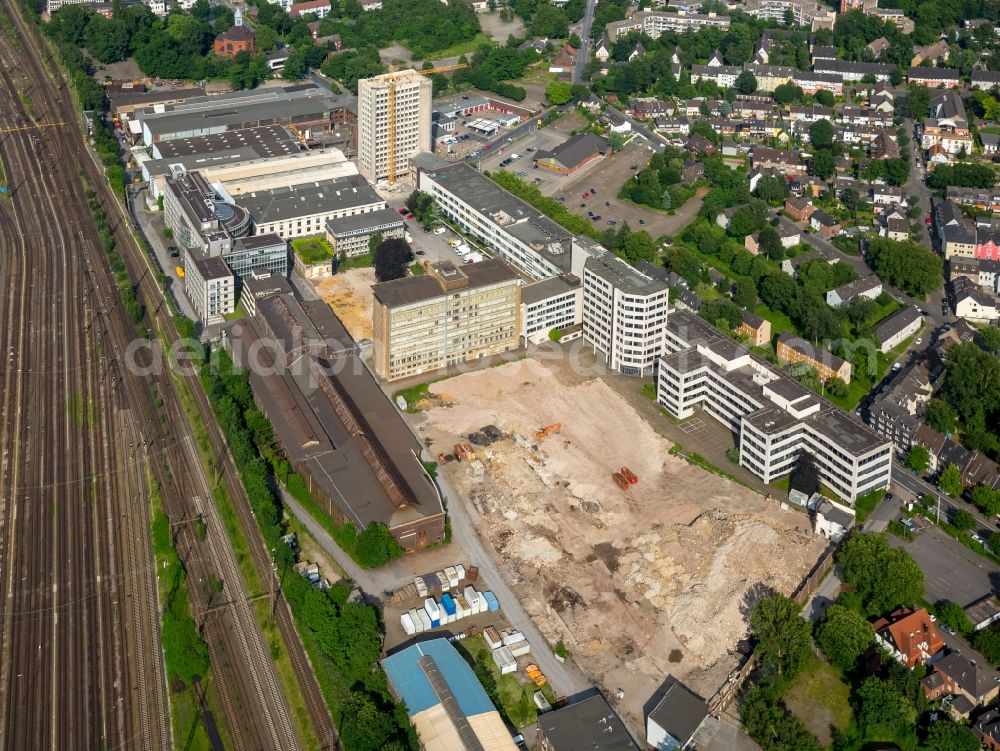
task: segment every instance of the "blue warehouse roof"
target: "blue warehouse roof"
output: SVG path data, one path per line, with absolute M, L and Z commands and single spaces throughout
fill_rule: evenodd
M 496 710 L 472 670 L 448 639 L 440 638 L 419 643 L 383 659 L 382 664 L 398 697 L 405 701 L 410 717 L 441 703 L 438 695 L 418 661 L 425 656 L 431 657 L 444 677 L 462 712 L 467 718 Z

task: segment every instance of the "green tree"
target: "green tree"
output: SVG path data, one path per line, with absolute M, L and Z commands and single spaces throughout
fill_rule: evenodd
M 860 597 L 867 615 L 882 615 L 901 605 L 913 605 L 923 596 L 924 574 L 908 552 L 891 547 L 883 533 L 854 533 L 841 545 L 836 557 L 843 570 L 844 579 Z
M 985 484 L 979 484 L 973 488 L 970 494 L 970 499 L 977 508 L 986 515 L 991 517 L 1000 514 L 1000 489 L 995 489 Z
M 756 196 L 774 206 L 781 205 L 787 197 L 789 192 L 787 181 L 780 177 L 769 175 L 764 175 L 758 181 L 755 192 Z
M 977 341 L 980 347 L 995 355 L 1000 353 L 1000 328 L 984 328 L 979 331 Z
M 929 113 L 930 103 L 930 91 L 926 86 L 917 84 L 911 84 L 908 89 L 907 102 L 907 113 L 909 117 L 919 123 L 922 123 Z
M 756 640 L 755 652 L 765 673 L 793 677 L 810 656 L 812 642 L 808 623 L 800 617 L 799 606 L 791 599 L 781 595 L 773 594 L 764 597 L 755 604 L 750 614 L 750 628 Z
M 402 238 L 388 238 L 380 243 L 374 252 L 374 260 L 375 274 L 378 281 L 387 281 L 401 278 L 406 276 L 409 264 L 412 260 L 412 253 L 408 244 Z
M 818 149 L 831 147 L 833 143 L 833 129 L 832 125 L 828 119 L 822 118 L 817 120 L 810 125 L 808 130 L 809 136 L 809 142 L 812 147 Z
M 829 608 L 822 620 L 818 623 L 816 631 L 817 643 L 830 662 L 844 671 L 851 670 L 860 655 L 864 652 L 874 639 L 874 630 L 870 623 L 857 611 L 834 603 Z
M 928 751 L 979 751 L 980 747 L 979 739 L 970 728 L 943 718 L 933 723 L 929 729 L 926 744 Z
M 882 279 L 897 287 L 901 287 L 911 294 L 921 297 L 941 286 L 943 279 L 942 275 L 943 261 L 936 253 L 912 241 L 896 241 L 886 238 L 873 238 L 868 245 L 868 260 L 874 271 Z
M 965 635 L 973 633 L 973 627 L 963 608 L 956 603 L 949 600 L 945 600 L 935 605 L 936 616 L 939 622 L 948 626 L 958 633 Z
M 101 62 L 106 64 L 123 60 L 128 56 L 130 49 L 130 36 L 124 21 L 116 18 L 108 19 L 99 14 L 94 14 L 87 25 L 84 40 L 89 52 Z
M 750 278 L 738 278 L 732 285 L 732 298 L 734 303 L 744 309 L 751 309 L 757 303 L 756 286 Z
M 994 555 L 1000 556 L 1000 532 L 992 532 L 989 537 L 987 543 L 990 550 Z
M 905 462 L 906 466 L 919 474 L 923 474 L 927 470 L 930 465 L 930 452 L 923 444 L 915 444 L 906 452 Z
M 757 92 L 758 83 L 754 74 L 750 70 L 745 70 L 738 75 L 734 85 L 737 91 L 747 95 Z
M 954 464 L 950 462 L 941 472 L 938 480 L 939 488 L 953 498 L 962 494 L 964 488 L 960 469 Z
M 815 93 L 814 98 L 817 104 L 827 107 L 833 107 L 835 104 L 835 98 L 832 92 L 825 90 L 820 90 Z
M 845 188 L 841 193 L 841 202 L 852 214 L 857 210 L 860 205 L 861 201 L 859 192 L 853 188 Z
M 773 93 L 773 98 L 777 104 L 786 105 L 801 99 L 803 95 L 803 90 L 792 82 L 787 82 L 776 87 Z
M 838 377 L 834 377 L 827 379 L 824 385 L 826 392 L 831 396 L 837 398 L 845 398 L 848 394 L 848 386 L 844 380 Z
M 785 255 L 785 249 L 781 242 L 778 232 L 772 226 L 765 226 L 760 232 L 758 237 L 759 241 L 760 251 L 770 259 L 775 261 L 782 260 Z
M 552 81 L 547 84 L 545 91 L 546 97 L 553 105 L 560 105 L 568 103 L 572 97 L 572 86 L 569 82 L 557 81 Z
M 953 407 L 947 402 L 941 399 L 933 398 L 928 403 L 926 414 L 926 418 L 929 425 L 935 430 L 942 433 L 952 433 L 956 431 L 958 426 L 958 417 Z
M 952 523 L 959 531 L 968 531 L 974 528 L 976 524 L 975 517 L 968 511 L 964 509 L 958 509 L 954 514 L 952 521 Z
M 823 180 L 829 179 L 834 173 L 836 168 L 836 159 L 831 149 L 819 149 L 814 151 L 810 165 L 811 174 Z
M 857 715 L 858 723 L 866 730 L 869 737 L 876 735 L 879 731 L 892 733 L 912 729 L 916 723 L 917 712 L 911 701 L 890 681 L 875 677 L 870 677 L 865 679 L 856 692 L 859 705 Z

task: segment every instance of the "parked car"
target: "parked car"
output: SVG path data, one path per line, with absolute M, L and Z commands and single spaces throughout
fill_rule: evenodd
M 639 225 L 645 225 L 645 223 L 644 219 L 640 218 L 638 221 Z
M 414 255 L 421 256 L 425 255 L 425 251 L 421 250 L 416 250 Z
M 613 226 L 617 224 L 616 220 L 612 219 L 608 219 L 607 222 L 608 225 Z
M 594 196 L 598 195 L 598 193 L 596 189 L 592 187 L 590 189 L 590 193 Z
M 400 208 L 398 210 L 401 215 L 406 215 L 408 212 L 408 210 L 405 206 Z

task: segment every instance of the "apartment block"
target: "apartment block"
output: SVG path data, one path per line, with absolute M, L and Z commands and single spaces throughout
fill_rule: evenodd
M 655 369 L 656 363 L 663 353 L 668 311 L 669 290 L 666 284 L 642 273 L 597 245 L 583 262 L 582 280 L 583 286 L 583 333 L 585 340 L 604 355 L 608 366 L 626 375 L 650 375 Z
M 418 189 L 433 196 L 441 212 L 464 231 L 530 279 L 540 280 L 572 271 L 570 259 L 573 238 L 570 233 L 526 203 L 511 194 L 466 163 L 458 163 L 434 169 L 422 170 L 419 175 Z
M 571 274 L 563 274 L 523 286 L 521 293 L 521 335 L 526 343 L 538 344 L 549 338 L 551 332 L 557 329 L 560 333 L 560 341 L 568 341 L 580 336 L 583 311 L 583 290 L 580 280 Z
M 429 78 L 411 69 L 358 80 L 358 161 L 361 172 L 371 183 L 385 180 L 394 181 L 396 176 L 408 174 L 410 157 L 419 152 L 432 152 L 431 123 L 432 82 Z
M 814 459 L 823 483 L 845 500 L 852 503 L 858 496 L 890 486 L 892 463 L 892 444 L 729 338 L 704 321 L 684 311 L 673 310 L 666 325 L 666 353 L 660 360 L 657 379 L 657 401 L 679 420 L 692 416 L 697 408 L 727 426 L 738 438 L 741 464 L 768 484 L 791 472 L 801 451 L 809 453 Z
M 201 320 L 209 325 L 222 322 L 225 316 L 235 311 L 236 300 L 235 275 L 220 256 L 212 256 L 199 249 L 192 249 L 186 255 L 184 281 L 185 293 Z
M 848 385 L 851 380 L 851 364 L 831 353 L 814 347 L 807 342 L 796 337 L 789 332 L 785 332 L 778 337 L 776 352 L 777 359 L 781 362 L 796 365 L 801 364 L 815 369 L 820 380 L 824 381 L 836 377 L 840 378 Z
M 491 259 L 457 268 L 450 260 L 431 264 L 427 275 L 407 277 L 377 284 L 373 287 L 374 305 L 373 319 L 374 369 L 379 378 L 391 381 L 513 350 L 519 346 L 521 305 L 521 280 L 513 269 L 502 260 Z
M 654 39 L 658 38 L 666 31 L 681 33 L 707 26 L 729 29 L 731 19 L 727 16 L 719 16 L 714 13 L 703 14 L 697 13 L 653 11 L 642 11 L 634 14 L 630 19 L 608 23 L 606 29 L 607 36 L 612 43 L 634 31 L 638 31 Z

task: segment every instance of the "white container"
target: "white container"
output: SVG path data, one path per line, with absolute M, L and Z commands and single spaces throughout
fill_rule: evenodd
M 417 609 L 410 609 L 407 614 L 410 618 L 411 622 L 413 624 L 416 634 L 424 631 L 423 621 L 419 616 Z
M 456 611 L 464 618 L 471 615 L 471 611 L 465 599 L 460 595 L 456 595 L 455 598 Z
M 492 655 L 494 660 L 502 675 L 514 673 L 517 669 L 517 663 L 509 648 L 505 647 L 501 647 L 492 651 Z
M 414 580 L 414 583 L 419 597 L 426 597 L 428 593 L 427 587 L 422 577 L 417 576 Z
M 511 647 L 527 640 L 525 636 L 519 631 L 512 629 L 504 632 L 503 631 L 502 638 L 503 645 Z
M 427 631 L 432 628 L 431 624 L 431 620 L 425 609 L 420 610 L 416 611 L 421 621 L 423 627 L 422 631 Z
M 448 567 L 443 570 L 446 576 L 449 584 L 452 588 L 458 587 L 460 581 L 456 571 L 455 567 Z
M 465 587 L 462 593 L 466 600 L 470 605 L 470 606 L 474 604 L 478 598 L 478 593 L 475 588 L 470 585 Z
M 455 568 L 458 578 L 460 581 L 466 577 L 466 571 L 464 565 L 460 564 L 456 564 L 454 568 Z
M 440 620 L 441 614 L 441 609 L 434 598 L 426 598 L 424 605 L 424 609 L 432 620 Z
M 516 645 L 507 647 L 515 658 L 526 655 L 530 653 L 530 645 L 526 640 Z
M 411 636 L 415 634 L 416 632 L 415 626 L 409 613 L 402 613 L 400 617 L 400 622 L 406 634 Z
M 445 575 L 444 571 L 437 571 L 436 574 L 439 580 L 442 591 L 449 591 L 451 587 L 450 587 L 447 576 Z
M 504 645 L 500 636 L 496 629 L 492 626 L 489 626 L 483 632 L 484 643 L 492 650 L 496 649 Z

